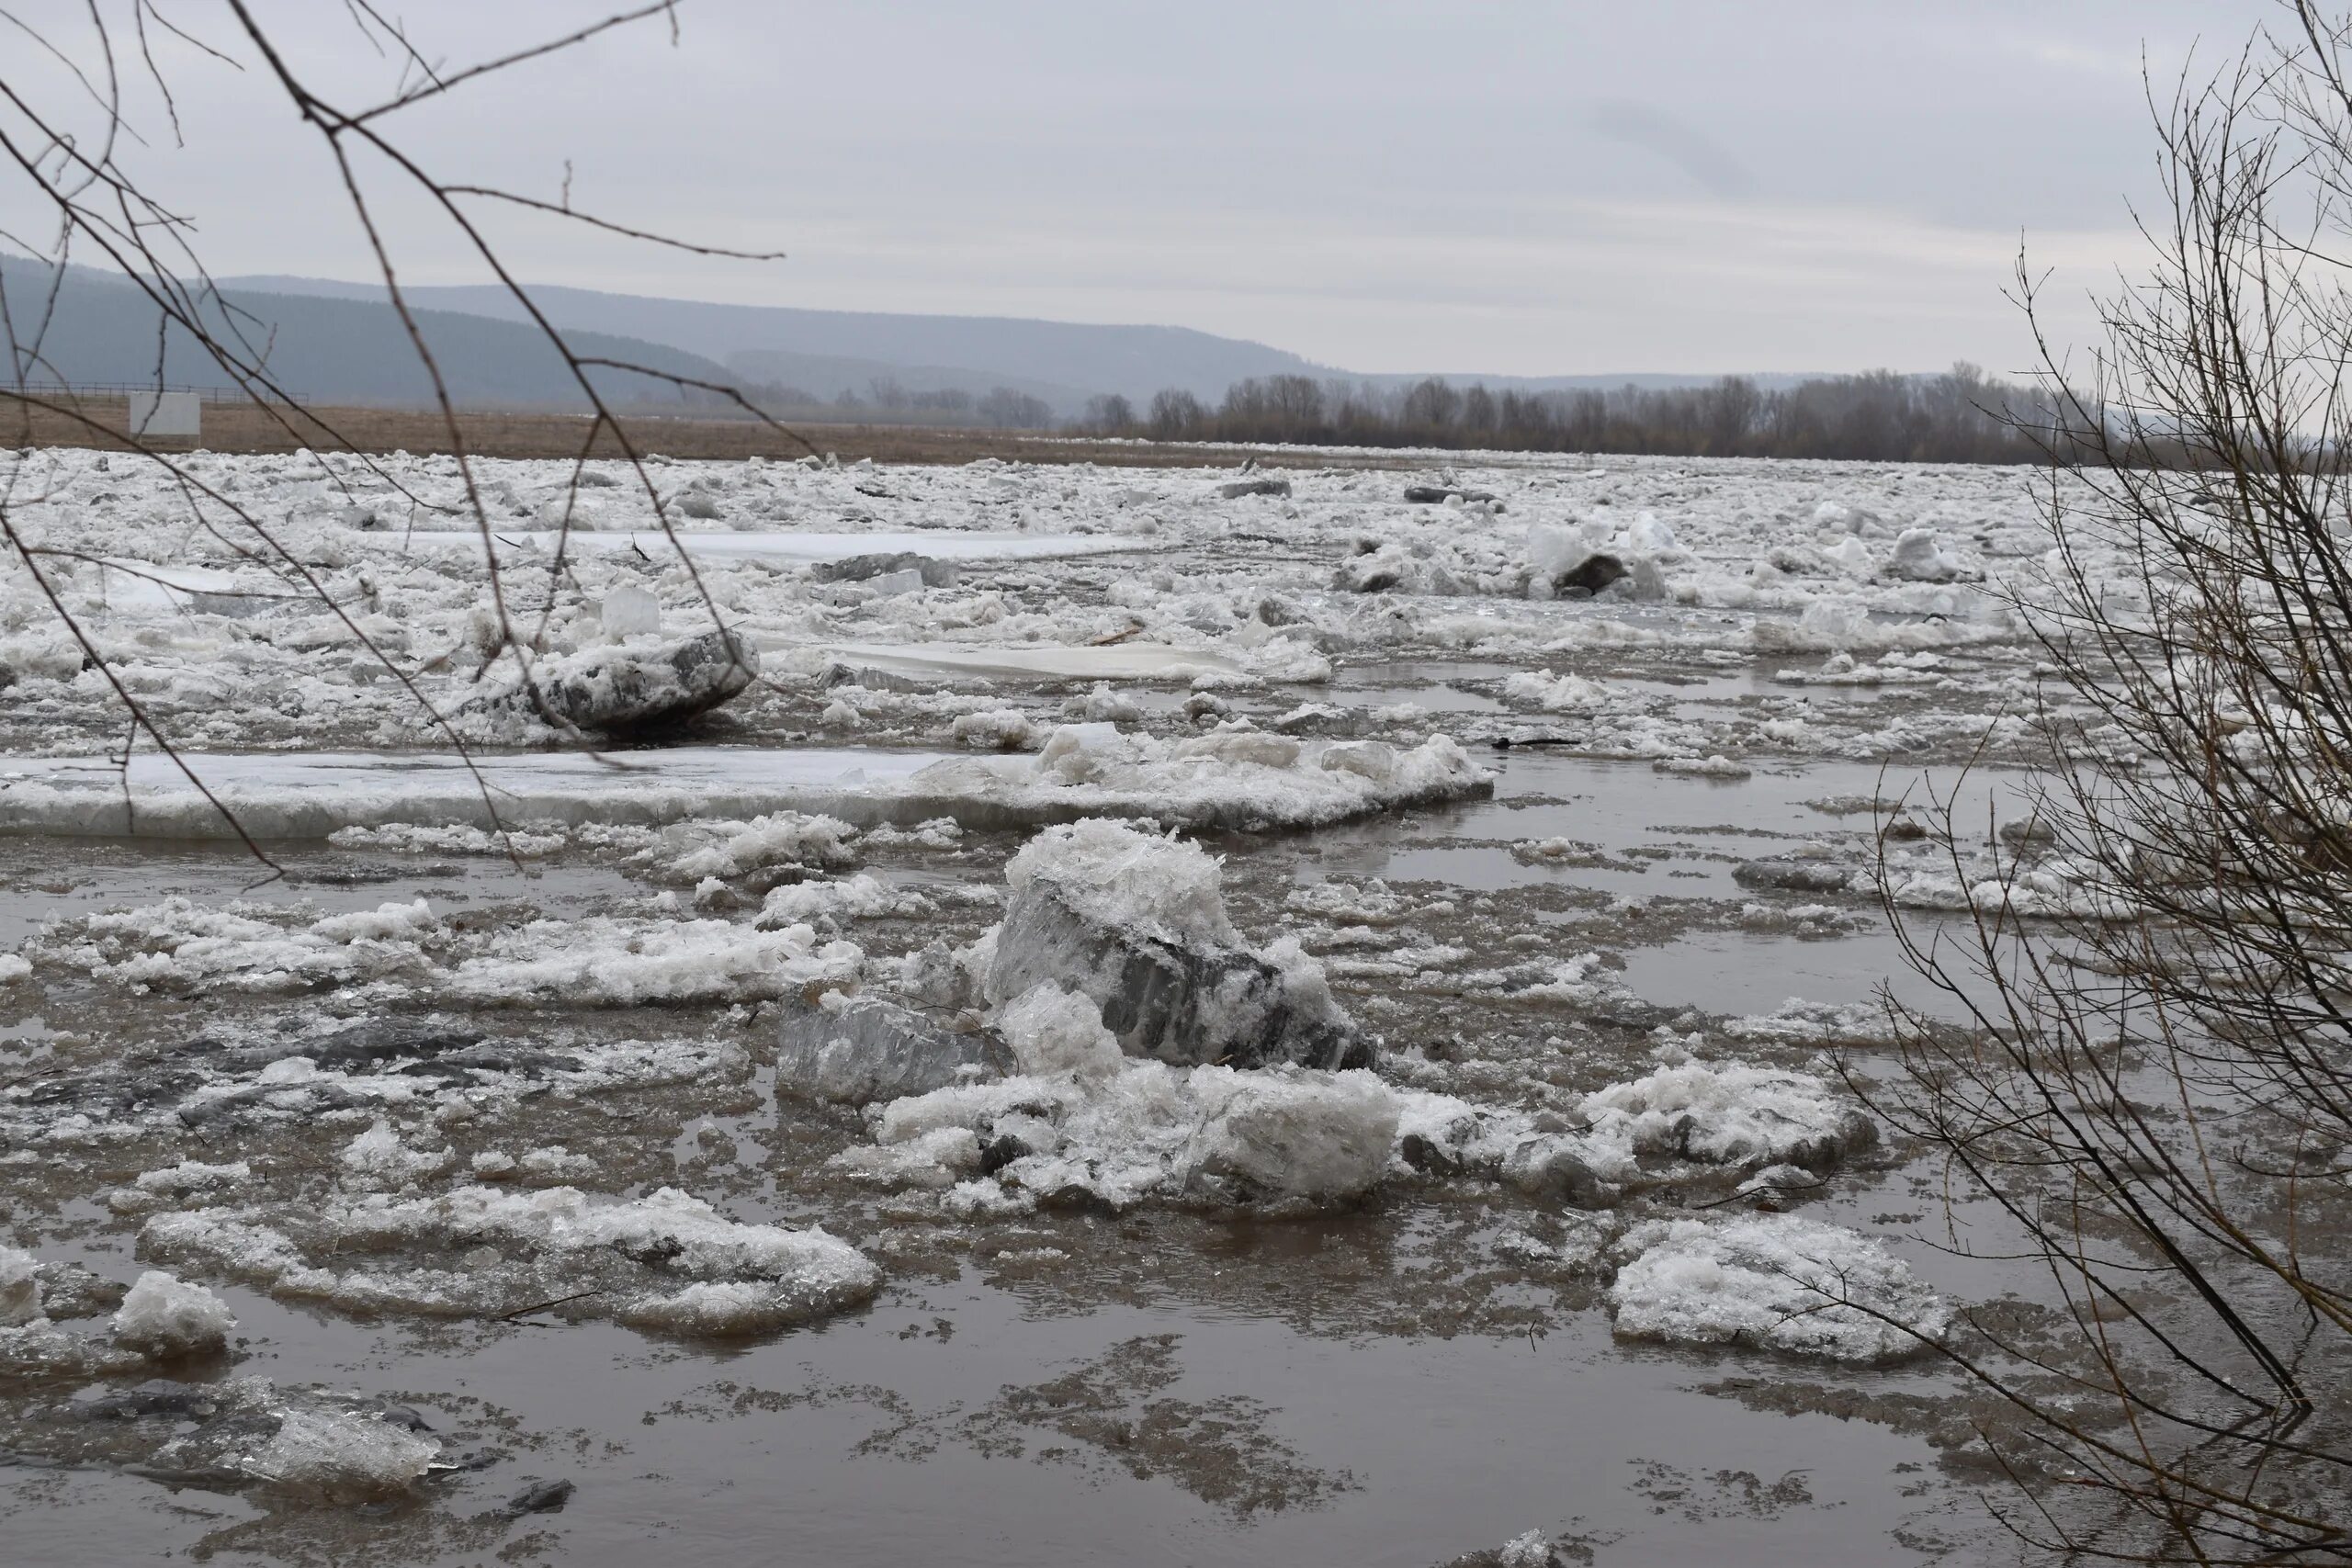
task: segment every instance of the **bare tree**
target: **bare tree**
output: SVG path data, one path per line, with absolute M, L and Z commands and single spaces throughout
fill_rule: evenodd
M 172 477 L 192 520 L 230 549 L 325 604 L 357 645 L 391 672 L 461 754 L 466 748 L 425 694 L 262 519 L 165 446 L 111 426 L 76 399 L 47 389 L 63 379 L 46 352 L 57 296 L 74 265 L 93 265 L 125 276 L 158 314 L 155 385 L 164 385 L 166 344 L 193 344 L 209 370 L 237 389 L 341 485 L 343 473 L 312 449 L 339 451 L 397 488 L 323 411 L 306 407 L 273 374 L 267 327 L 224 299 L 198 249 L 197 220 L 169 192 L 141 182 L 120 154 L 160 126 L 181 135 L 168 43 L 200 62 L 194 69 L 232 71 L 292 110 L 293 133 L 317 136 L 328 152 L 338 195 L 358 223 L 406 338 L 426 377 L 464 484 L 459 509 L 482 536 L 497 649 L 531 692 L 531 666 L 552 602 L 531 613 L 515 604 L 492 548 L 491 525 L 456 400 L 399 277 L 396 236 L 381 215 L 399 197 L 419 198 L 521 308 L 531 327 L 558 355 L 591 413 L 573 478 L 601 440 L 618 447 L 674 549 L 672 516 L 634 439 L 608 402 L 605 378 L 639 378 L 738 407 L 788 439 L 798 440 L 747 401 L 738 389 L 636 363 L 577 353 L 505 264 L 486 215 L 503 209 L 552 216 L 583 228 L 702 255 L 776 258 L 679 240 L 573 208 L 565 184 L 552 197 L 478 184 L 435 166 L 401 134 L 403 112 L 445 96 L 494 94 L 509 73 L 619 29 L 652 26 L 677 39 L 676 0 L 653 0 L 473 63 L 450 65 L 370 0 L 346 0 L 353 51 L 385 62 L 389 79 L 380 97 L 340 103 L 312 83 L 246 0 L 226 0 L 210 28 L 175 19 L 157 0 L 93 0 L 70 17 L 0 16 L 0 30 L 15 39 L 0 54 L 0 173 L 17 207 L 39 214 L 41 228 L 0 236 L 45 269 L 42 288 L 0 291 L 0 333 L 8 347 L 0 396 L 105 445 L 123 445 Z M 22 564 L 93 667 L 105 672 L 134 733 L 164 752 L 220 807 L 166 732 L 116 677 L 53 581 L 60 549 L 27 536 L 12 514 L 27 502 L 28 467 L 18 460 L 0 474 L 0 544 Z M 572 514 L 565 505 L 554 558 L 562 562 Z M 66 98 L 44 94 L 37 78 L 66 82 Z
M 1200 434 L 1206 421 L 1206 412 L 1199 400 L 1189 391 L 1169 389 L 1155 394 L 1149 408 L 1147 424 L 1153 438 L 1161 441 L 1192 439 Z
M 2223 1563 L 2352 1561 L 2352 95 L 2346 22 L 2297 0 L 2225 70 L 2158 100 L 2166 209 L 2143 228 L 2156 257 L 2150 274 L 2104 303 L 2102 344 L 2079 366 L 2042 347 L 2059 419 L 2041 433 L 2052 463 L 2040 496 L 2059 545 L 2046 575 L 2009 590 L 2057 677 L 2038 715 L 2051 761 L 2030 818 L 1993 835 L 1941 798 L 1931 811 L 1976 910 L 1951 943 L 1896 917 L 1915 967 L 1967 1008 L 1965 1028 L 1895 1005 L 1900 1071 L 1864 1090 L 1880 1110 L 1950 1160 L 1959 1190 L 1996 1204 L 2051 1281 L 2053 1311 L 1986 1313 L 1948 1348 L 2014 1417 L 1985 1433 L 2027 1488 L 2009 1519 L 2041 1545 L 2105 1560 Z M 2064 888 L 2062 919 L 2021 919 L 2027 877 Z M 2036 283 L 2020 268 L 2021 300 L 2041 333 Z
M 975 412 L 984 424 L 991 428 L 1010 430 L 1043 430 L 1051 426 L 1053 420 L 1052 409 L 1043 400 L 1011 388 L 998 386 L 981 396 L 975 405 Z
M 1098 394 L 1089 398 L 1080 424 L 1085 431 L 1101 435 L 1117 435 L 1128 434 L 1137 423 L 1132 402 L 1122 394 Z

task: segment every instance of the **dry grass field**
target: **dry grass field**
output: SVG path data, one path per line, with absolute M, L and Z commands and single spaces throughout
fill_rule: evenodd
M 1243 460 L 1244 449 L 1213 445 L 1114 444 L 1015 432 L 881 424 L 798 423 L 786 435 L 750 419 L 632 412 L 622 415 L 628 436 L 639 451 L 685 459 L 795 458 L 813 453 L 886 463 L 962 464 L 985 457 L 1032 462 L 1080 462 L 1134 467 L 1190 466 Z M 204 408 L 202 447 L 211 451 L 245 454 L 342 449 L 373 452 L 447 453 L 456 449 L 447 423 L 437 413 L 418 410 L 224 404 Z M 623 449 L 608 429 L 591 434 L 590 417 L 559 412 L 475 411 L 459 413 L 457 431 L 466 451 L 476 456 L 526 458 L 617 457 Z M 121 398 L 88 398 L 70 406 L 20 401 L 0 394 L 0 446 L 127 448 L 128 405 Z M 1284 467 L 1408 467 L 1411 459 L 1370 453 L 1334 454 L 1284 453 Z

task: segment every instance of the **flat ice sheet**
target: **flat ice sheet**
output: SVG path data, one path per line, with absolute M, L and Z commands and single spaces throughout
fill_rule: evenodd
M 1272 746 L 1272 757 L 1234 754 L 1215 738 L 1177 746 L 1119 736 L 1105 725 L 1087 728 L 1103 746 L 1076 769 L 1028 755 L 1000 757 L 865 748 L 682 747 L 632 751 L 478 753 L 472 766 L 448 752 L 182 753 L 212 798 L 160 754 L 139 753 L 126 776 L 104 758 L 0 759 L 0 833 L 201 839 L 321 840 L 345 827 L 614 823 L 650 825 L 697 818 L 745 818 L 786 809 L 831 815 L 860 827 L 952 817 L 970 829 L 1012 829 L 1100 816 L 1149 817 L 1164 822 L 1255 829 L 1326 824 L 1407 805 L 1487 793 L 1492 780 L 1446 738 L 1393 754 L 1385 768 L 1352 756 L 1352 766 L 1323 767 L 1323 748 L 1250 736 L 1230 744 Z
M 1135 551 L 1152 547 L 1148 543 L 1122 536 L 963 531 L 821 532 L 678 531 L 669 537 L 655 530 L 605 532 L 573 529 L 563 546 L 568 555 L 637 549 L 656 558 L 682 548 L 694 557 L 769 559 L 791 563 L 831 562 L 870 554 L 914 553 L 944 560 L 965 561 L 1034 560 Z M 390 543 L 432 549 L 481 548 L 481 534 L 473 530 L 436 530 L 374 536 Z M 494 534 L 503 544 L 551 556 L 562 536 L 554 530 L 496 530 Z
M 320 839 L 344 827 L 401 822 L 487 826 L 522 821 L 659 823 L 693 817 L 749 817 L 786 808 L 872 816 L 859 809 L 943 757 L 940 753 L 868 749 L 778 749 L 684 747 L 657 750 L 477 754 L 479 778 L 454 754 L 370 752 L 185 754 L 189 765 L 252 835 L 273 839 Z M 142 752 L 132 759 L 127 781 L 105 758 L 0 759 L 0 832 L 211 839 L 234 836 L 234 830 L 167 758 Z
M 1238 674 L 1242 667 L 1222 654 L 1160 644 L 972 646 L 930 643 L 926 644 L 846 644 L 821 648 L 826 654 L 858 668 L 904 675 L 961 674 L 1073 680 L 1184 681 L 1204 674 Z M 807 648 L 807 644 L 761 638 L 762 650 Z
M 192 609 L 218 609 L 227 605 L 259 608 L 266 601 L 300 597 L 296 590 L 284 587 L 259 589 L 241 584 L 236 574 L 214 569 L 107 556 L 100 560 L 99 588 L 107 608 L 119 613 L 183 612 Z

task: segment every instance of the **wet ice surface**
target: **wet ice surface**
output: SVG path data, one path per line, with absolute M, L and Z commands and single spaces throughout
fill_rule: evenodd
M 1894 531 L 1936 526 L 1975 570 L 2030 558 L 2031 512 L 2000 477 L 1967 470 L 1616 463 L 1494 469 L 1505 515 L 1396 505 L 1398 473 L 1299 474 L 1295 500 L 1221 501 L 1198 471 L 666 469 L 664 483 L 713 497 L 730 531 L 688 541 L 725 614 L 757 637 L 772 681 L 673 743 L 586 759 L 529 732 L 474 731 L 509 839 L 337 631 L 276 604 L 269 575 L 198 550 L 156 594 L 92 573 L 96 623 L 126 672 L 206 750 L 207 780 L 281 813 L 273 883 L 232 843 L 107 838 L 103 693 L 45 654 L 29 616 L 0 626 L 10 689 L 0 867 L 0 1240 L 121 1286 L 164 1265 L 216 1290 L 237 1320 L 229 1358 L 29 1373 L 0 1356 L 0 1515 L 28 1561 L 117 1562 L 197 1550 L 235 1560 L 616 1562 L 757 1550 L 820 1562 L 1440 1562 L 1539 1530 L 1610 1562 L 2003 1562 L 2008 1547 L 1940 1462 L 1963 1393 L 1933 1361 L 1773 1348 L 1687 1282 L 1740 1257 L 1645 1224 L 1797 1220 L 1949 1304 L 2033 1289 L 2018 1269 L 1940 1253 L 1937 1178 L 1898 1143 L 1683 1161 L 1657 1143 L 1758 1136 L 1735 1121 L 1847 1049 L 1866 1072 L 1886 1036 L 1871 991 L 1902 969 L 1869 879 L 1886 808 L 1929 769 L 1940 789 L 2015 702 L 2032 667 L 1998 606 L 1972 586 L 1885 576 Z M 959 954 L 1007 913 L 1006 865 L 1039 824 L 1109 811 L 1188 827 L 1216 855 L 1238 950 L 1315 973 L 1387 1057 L 1352 1097 L 1250 1100 L 1250 1075 L 1213 1066 L 1017 1080 L 1006 1102 L 893 1143 L 888 1120 L 776 1091 L 779 1018 L 837 987 L 1004 1022 Z M 307 544 L 428 692 L 473 668 L 479 541 L 414 549 L 291 462 L 214 462 L 295 513 Z M 351 1394 L 413 1410 L 443 1465 L 385 1500 L 321 1499 L 262 1477 L 154 1479 L 174 1434 L 228 1463 L 267 1451 L 273 1423 L 348 1418 Z M 1342 1111 L 1400 1140 L 1359 1201 L 1288 1213 L 1239 1182 L 1257 1129 Z M 589 640 L 601 596 L 642 584 L 680 629 L 705 615 L 620 487 L 590 491 L 574 583 L 555 592 L 553 650 Z M 1595 518 L 1656 547 L 1664 600 L 1531 598 L 1527 526 Z M 1108 1127 L 1163 1142 L 1167 1173 L 1113 1212 L 1079 1179 L 1050 1202 L 1018 1183 Z M 141 518 L 136 484 L 77 459 L 51 510 L 132 561 L 194 548 Z M 258 1418 L 65 1420 L 57 1406 L 160 1377 L 243 1393 Z M 712 1205 L 701 1252 L 609 1217 L 593 1258 L 528 1214 L 598 1215 L 672 1189 Z M 1592 1124 L 1596 1092 L 1681 1075 L 1701 1124 Z M 879 1271 L 870 1306 L 776 1263 L 820 1226 Z M 808 563 L 910 551 L 958 566 L 952 588 L 817 580 Z M 1611 1334 L 1611 1278 L 1645 1256 L 1646 1289 L 1669 1343 Z M 537 527 L 558 465 L 494 465 L 515 527 Z M 2026 781 L 2012 768 L 1966 784 L 1962 819 L 2013 817 Z M 1971 889 L 1909 869 L 1921 918 L 1960 931 Z M 415 1218 L 446 1194 L 505 1217 L 445 1236 Z M 107 1317 L 52 1289 L 59 1332 L 102 1348 Z M 1839 1419 L 1897 1394 L 1939 1416 Z M 133 784 L 170 790 L 167 766 L 141 756 Z M 1442 748 L 1494 776 L 1470 791 Z

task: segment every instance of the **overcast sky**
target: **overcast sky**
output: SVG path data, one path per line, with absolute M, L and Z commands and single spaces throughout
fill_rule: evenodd
M 1177 324 L 1265 341 L 1345 369 L 1519 373 L 1938 368 L 1959 357 L 2009 370 L 2026 355 L 2004 288 L 2020 237 L 2068 301 L 2132 259 L 2128 203 L 2153 190 L 2153 142 L 2141 80 L 2142 51 L 2166 82 L 2190 56 L 2217 61 L 2276 10 L 2260 0 L 2040 0 L 1522 3 L 1519 0 L 1158 1 L 686 0 L 677 41 L 655 20 L 398 115 L 385 126 L 445 177 L 555 197 L 571 159 L 575 203 L 626 222 L 790 258 L 762 265 L 689 258 L 505 213 L 489 215 L 514 268 L 530 280 L 749 303 Z M 249 64 L 242 73 L 163 40 L 187 138 L 180 151 L 151 88 L 131 96 L 150 148 L 132 165 L 198 221 L 211 269 L 361 278 L 369 264 L 327 158 L 209 4 L 168 11 Z M 605 7 L 532 0 L 403 0 L 395 9 L 427 54 L 456 66 L 603 16 Z M 330 0 L 261 0 L 297 68 L 352 106 L 397 80 Z M 378 164 L 364 169 L 395 234 L 402 276 L 424 282 L 477 281 L 459 242 Z M 16 42 L 0 42 L 0 72 L 64 109 L 73 89 Z M 34 0 L 60 30 L 73 39 L 75 4 Z M 22 198 L 0 195 L 0 220 L 25 221 Z

